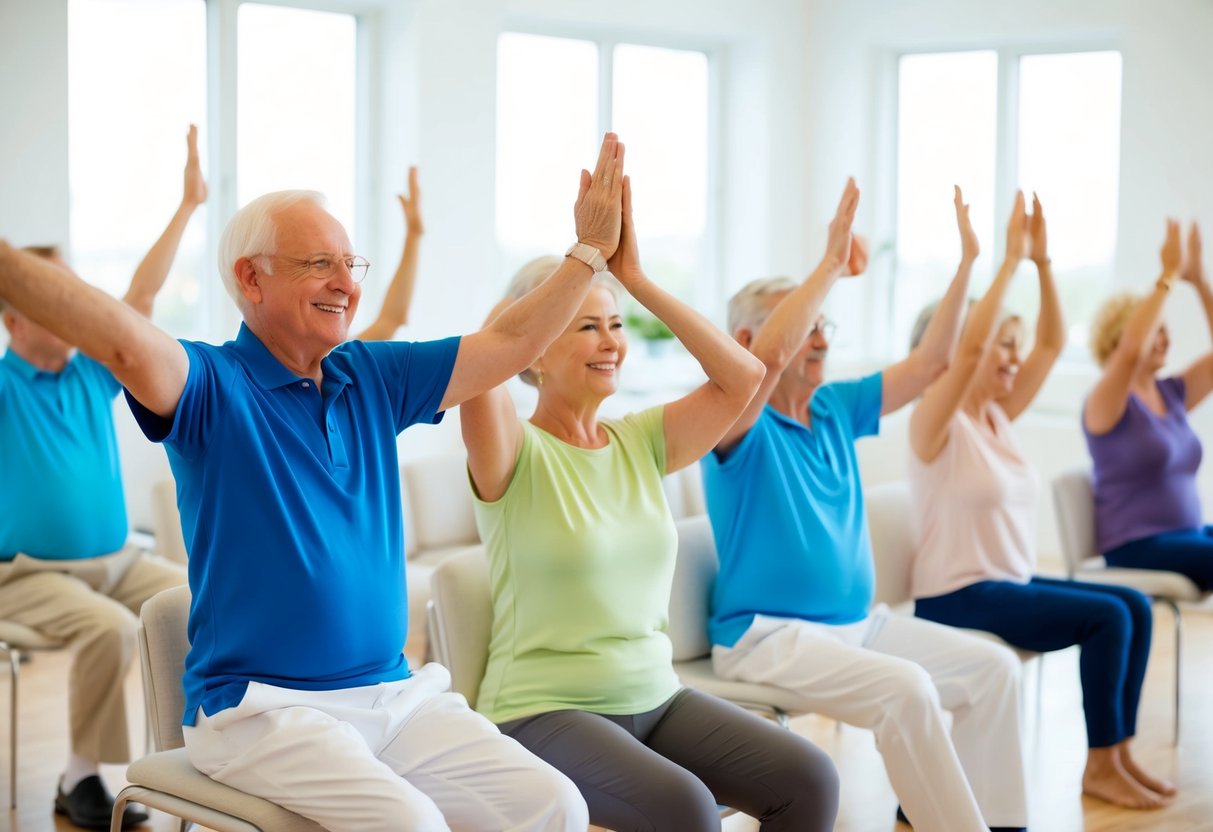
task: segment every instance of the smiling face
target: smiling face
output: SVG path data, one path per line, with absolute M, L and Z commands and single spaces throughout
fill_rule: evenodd
M 297 203 L 275 215 L 275 254 L 268 256 L 273 271 L 266 272 L 261 257 L 243 258 L 236 265 L 241 287 L 247 300 L 246 320 L 263 341 L 291 354 L 322 357 L 348 339 L 349 327 L 358 306 L 361 290 L 343 261 L 353 254 L 347 234 L 339 222 L 320 206 L 307 201 Z M 325 279 L 313 277 L 307 265 L 319 258 L 331 259 L 336 266 Z
M 782 373 L 776 387 L 776 393 L 773 398 L 795 402 L 804 402 L 809 400 L 814 392 L 824 381 L 826 365 L 830 344 L 826 334 L 827 322 L 826 315 L 822 314 L 817 317 L 808 336 Z M 768 313 L 785 297 L 787 292 L 770 296 Z
M 1151 373 L 1157 373 L 1165 366 L 1170 344 L 1170 339 L 1168 327 L 1165 322 L 1160 324 L 1154 338 L 1152 346 L 1147 358 L 1147 365 Z
M 984 394 L 996 400 L 1005 397 L 1013 391 L 1015 382 L 1020 366 L 1020 347 L 1023 337 L 1023 328 L 1018 318 L 1012 317 L 1005 320 L 999 327 L 993 344 L 983 359 L 977 373 Z
M 535 365 L 536 375 L 542 374 L 541 394 L 555 394 L 571 401 L 600 400 L 618 391 L 619 373 L 627 353 L 628 344 L 617 302 L 612 292 L 602 286 L 591 289 L 570 325 L 548 348 Z

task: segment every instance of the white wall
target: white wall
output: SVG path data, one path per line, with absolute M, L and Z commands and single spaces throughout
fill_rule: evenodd
M 876 186 L 884 172 L 876 138 L 890 121 L 879 94 L 888 56 L 904 48 L 949 48 L 1009 42 L 1072 44 L 1086 40 L 1118 43 L 1125 57 L 1120 217 L 1121 243 L 1114 280 L 1139 286 L 1153 276 L 1163 215 L 1199 216 L 1213 229 L 1213 99 L 1206 90 L 1213 73 L 1213 5 L 1205 0 L 1022 0 L 1013 4 L 967 0 L 805 0 L 773 0 L 744 4 L 729 0 L 618 0 L 611 5 L 575 0 L 414 0 L 386 3 L 379 15 L 387 55 L 377 70 L 380 102 L 374 123 L 381 140 L 373 202 L 384 210 L 371 220 L 380 233 L 371 260 L 392 263 L 399 249 L 399 218 L 392 200 L 409 162 L 423 165 L 427 228 L 413 334 L 425 338 L 474 328 L 495 299 L 510 265 L 498 261 L 493 229 L 495 45 L 498 32 L 514 27 L 663 40 L 713 49 L 724 84 L 719 155 L 726 162 L 718 194 L 721 236 L 717 253 L 724 283 L 730 291 L 755 275 L 804 273 L 819 250 L 840 183 L 854 173 L 866 191 L 859 224 L 871 230 L 888 217 Z M 66 0 L 5 0 L 0 5 L 0 95 L 13 117 L 0 126 L 0 234 L 18 243 L 68 239 Z M 1086 458 L 1075 417 L 1031 413 L 1022 419 L 1022 439 L 1046 476 Z M 133 523 L 150 523 L 145 497 L 148 481 L 167 472 L 161 451 L 146 445 L 125 416 L 119 420 Z M 869 483 L 900 476 L 904 468 L 903 424 L 894 418 L 881 439 L 864 443 L 863 460 Z M 1208 345 L 1207 329 L 1179 287 L 1171 311 L 1177 365 Z M 405 434 L 404 453 L 423 453 L 458 441 L 454 424 Z M 1090 379 L 1066 375 L 1048 393 L 1052 401 L 1077 401 Z M 1047 500 L 1043 503 L 1042 553 L 1056 551 Z M 1196 415 L 1197 429 L 1207 434 L 1213 417 L 1206 411 Z M 1213 497 L 1213 467 L 1206 466 L 1206 501 Z M 879 308 L 880 297 L 866 297 L 863 308 Z

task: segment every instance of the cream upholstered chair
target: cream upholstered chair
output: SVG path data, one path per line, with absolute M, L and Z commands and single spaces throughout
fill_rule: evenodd
M 722 680 L 712 672 L 707 635 L 708 593 L 717 568 L 711 529 L 705 514 L 678 521 L 679 551 L 670 608 L 669 634 L 674 647 L 674 669 L 683 683 L 769 716 L 786 725 L 788 715 L 808 712 L 803 699 L 783 688 Z M 435 659 L 446 666 L 452 675 L 452 689 L 462 694 L 474 708 L 487 660 L 492 621 L 492 612 L 487 559 L 481 547 L 461 553 L 441 563 L 434 572 L 429 612 L 432 643 Z
M 22 625 L 8 621 L 0 621 L 0 648 L 8 657 L 10 669 L 10 767 L 10 808 L 15 809 L 17 804 L 18 738 L 18 730 L 20 723 L 18 717 L 18 706 L 20 659 L 22 653 L 33 651 L 60 649 L 66 645 L 42 635 L 36 631 Z
M 154 551 L 171 561 L 186 564 L 188 559 L 176 498 L 176 488 L 174 480 L 166 479 L 155 482 L 152 487 L 151 502 L 155 542 Z
M 913 600 L 911 590 L 912 564 L 918 532 L 908 484 L 902 480 L 869 487 L 864 493 L 865 509 L 875 564 L 876 583 L 874 602 L 887 604 L 891 609 L 909 615 L 913 615 Z M 1017 654 L 1023 663 L 1036 665 L 1036 715 L 1040 715 L 1043 686 L 1043 654 L 1008 645 L 998 636 L 982 630 L 964 630 L 972 635 L 1007 646 Z
M 138 802 L 180 818 L 182 830 L 191 821 L 220 832 L 324 832 L 321 826 L 264 800 L 222 784 L 199 772 L 190 762 L 185 749 L 181 724 L 185 706 L 182 684 L 185 656 L 189 647 L 186 628 L 190 598 L 187 586 L 163 591 L 147 601 L 142 608 L 138 637 L 146 703 L 155 752 L 132 763 L 127 770 L 128 785 L 116 797 L 111 832 L 119 832 L 124 808 L 128 802 Z
M 1070 579 L 1134 588 L 1171 609 L 1174 627 L 1174 716 L 1173 729 L 1174 743 L 1178 743 L 1180 729 L 1182 648 L 1182 622 L 1180 602 L 1199 602 L 1204 597 L 1195 583 L 1180 573 L 1158 570 L 1108 567 L 1096 547 L 1093 485 L 1090 470 L 1082 466 L 1063 473 L 1053 480 L 1054 505 L 1066 568 Z

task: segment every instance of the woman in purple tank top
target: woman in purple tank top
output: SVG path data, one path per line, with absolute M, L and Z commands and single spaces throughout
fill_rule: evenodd
M 1189 232 L 1186 257 L 1182 257 L 1178 223 L 1169 222 L 1167 241 L 1162 248 L 1163 272 L 1144 299 L 1127 293 L 1107 300 L 1096 318 L 1090 347 L 1103 370 L 1083 409 L 1083 427 L 1093 464 L 1097 545 L 1110 566 L 1167 570 L 1187 575 L 1204 591 L 1213 590 L 1213 526 L 1204 525 L 1195 477 L 1202 457 L 1201 444 L 1186 416 L 1213 390 L 1213 351 L 1205 354 L 1178 376 L 1157 378 L 1166 361 L 1170 340 L 1161 312 L 1176 277 L 1196 289 L 1208 324 L 1213 332 L 1213 292 L 1201 262 L 1201 239 L 1195 223 Z

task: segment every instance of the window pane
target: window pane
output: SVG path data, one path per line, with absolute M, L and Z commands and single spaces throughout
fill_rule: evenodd
M 511 269 L 537 254 L 561 254 L 573 240 L 572 206 L 577 194 L 579 170 L 594 168 L 598 144 L 598 46 L 588 41 L 505 32 L 498 39 L 496 187 L 496 231 L 503 263 Z
M 1023 56 L 1019 63 L 1019 171 L 1022 188 L 1039 193 L 1048 223 L 1049 250 L 1068 324 L 1071 348 L 1085 349 L 1090 320 L 1104 297 L 1114 268 L 1117 230 L 1121 77 L 1121 55 L 1117 51 Z M 1035 310 L 1037 287 L 1015 285 L 1013 304 Z
M 74 269 L 85 279 L 117 296 L 124 295 L 139 262 L 167 225 L 181 199 L 188 123 L 194 122 L 205 135 L 206 57 L 205 3 L 200 0 L 71 0 L 68 7 L 69 67 L 69 157 L 71 260 Z M 205 251 L 205 208 L 197 211 L 184 236 L 169 279 L 158 298 L 155 319 L 170 332 L 185 337 L 204 337 L 206 329 L 199 301 L 203 286 L 217 282 Z
M 977 267 L 987 272 L 1000 243 L 993 232 L 997 114 L 997 54 L 992 51 L 903 55 L 899 69 L 897 210 L 896 255 L 893 280 L 893 319 L 891 352 L 904 355 L 914 320 L 925 304 L 939 298 L 955 273 L 960 247 L 952 199 L 952 184 L 960 184 L 984 253 Z
M 257 4 L 242 4 L 238 13 L 238 88 L 237 191 L 239 205 L 267 192 L 295 188 L 314 189 L 326 194 L 331 212 L 344 224 L 352 240 L 355 236 L 356 18 L 350 15 Z
M 696 299 L 697 290 L 709 290 L 706 236 L 706 216 L 708 193 L 709 89 L 708 60 L 705 53 L 623 44 L 614 49 L 612 129 L 617 130 L 627 145 L 627 169 L 636 187 L 634 216 L 647 271 L 667 289 L 687 301 L 710 305 L 708 294 Z

